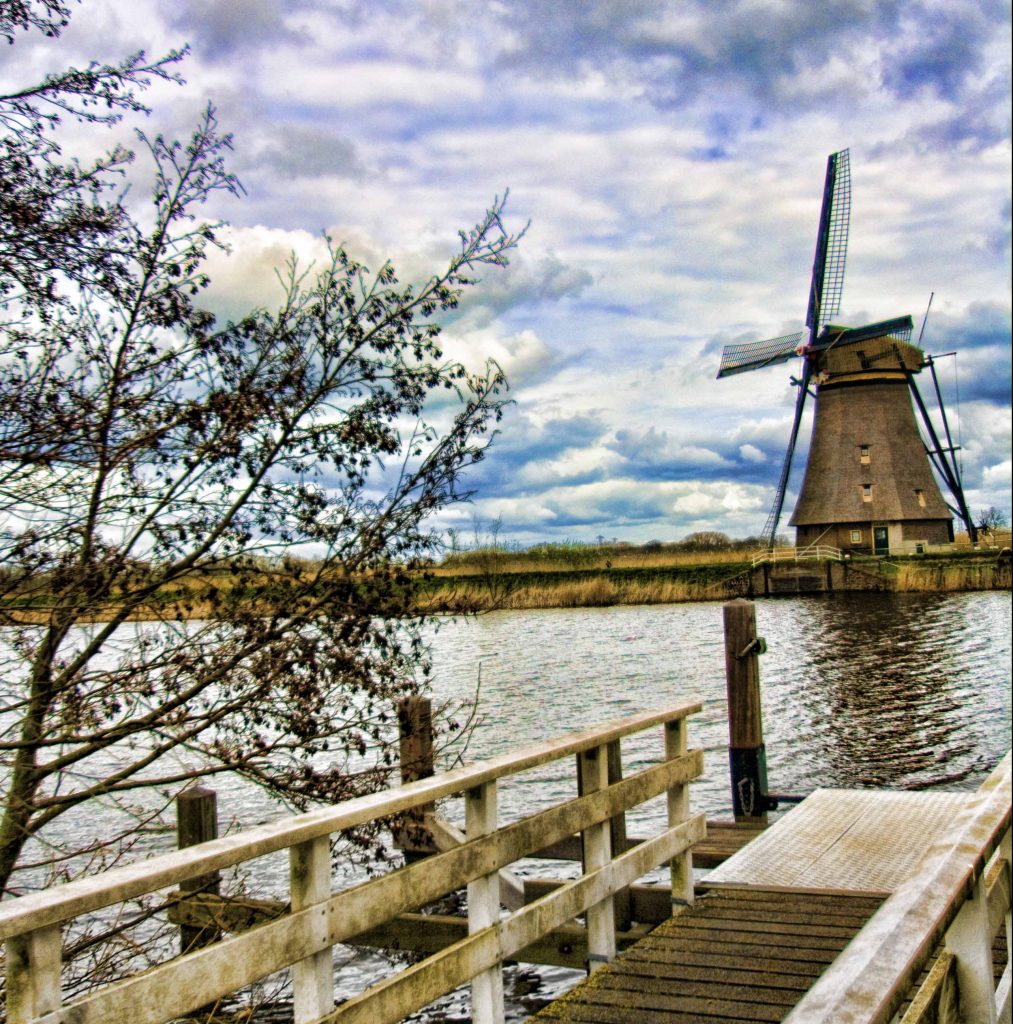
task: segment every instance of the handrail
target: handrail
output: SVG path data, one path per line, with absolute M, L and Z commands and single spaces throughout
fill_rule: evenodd
M 816 544 L 803 548 L 794 547 L 766 549 L 758 553 L 752 560 L 752 567 L 755 568 L 766 562 L 774 563 L 788 561 L 815 560 L 843 560 L 843 554 L 841 549 L 833 546 Z
M 0 904 L 0 941 L 24 931 L 76 917 L 155 890 L 177 885 L 187 880 L 374 820 L 399 814 L 510 774 L 514 774 L 540 765 L 700 711 L 703 706 L 696 700 L 673 707 L 612 720 L 595 727 L 527 746 L 520 751 L 445 772 L 438 775 L 295 816 L 195 846 L 162 855 Z
M 612 895 L 661 862 L 672 861 L 673 895 L 692 899 L 691 845 L 705 835 L 704 815 L 689 816 L 685 784 L 703 772 L 702 752 L 687 750 L 685 719 L 703 706 L 697 700 L 646 712 L 528 746 L 522 750 L 255 829 L 160 856 L 0 905 L 0 936 L 7 940 L 9 1024 L 86 1024 L 127 1019 L 154 1024 L 181 1016 L 291 966 L 297 1024 L 337 1020 L 396 1021 L 467 979 L 473 979 L 473 1016 L 476 1021 L 497 1020 L 496 999 L 502 1004 L 502 984 L 496 985 L 502 961 L 578 914 L 586 913 L 590 960 L 609 960 L 616 950 Z M 291 910 L 281 917 L 95 991 L 64 1006 L 60 995 L 61 925 L 85 913 L 285 848 L 290 849 Z M 331 947 L 468 884 L 469 937 L 334 1009 Z M 354 825 L 420 808 L 438 799 L 464 792 L 468 841 L 455 848 L 336 893 L 330 891 L 329 836 Z M 497 872 L 507 864 L 580 831 L 585 842 L 585 874 L 500 921 Z M 501 778 L 577 753 L 583 795 L 501 828 L 495 821 L 497 783 Z M 633 806 L 668 792 L 669 829 L 626 852 L 610 850 L 609 821 Z M 611 784 L 607 775 L 608 752 L 621 738 L 659 724 L 665 727 L 665 752 L 661 763 Z
M 1008 961 L 998 1000 L 992 986 L 990 917 L 986 897 L 985 868 L 993 854 L 1006 864 L 1001 869 L 1009 872 L 1011 821 L 1011 756 L 1009 752 L 977 791 L 972 795 L 950 829 L 930 846 L 910 875 L 873 916 L 846 949 L 812 987 L 785 1020 L 785 1024 L 885 1024 L 890 1021 L 939 941 L 945 936 L 947 948 L 956 958 L 963 1019 L 986 1023 L 1003 1019 L 1003 1000 L 1008 1021 L 1011 971 Z M 1009 888 L 1004 888 L 1005 919 L 1009 920 Z

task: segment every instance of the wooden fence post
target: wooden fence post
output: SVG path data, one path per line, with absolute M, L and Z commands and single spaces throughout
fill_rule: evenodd
M 588 955 L 588 973 L 592 972 L 615 958 L 617 949 L 615 931 L 615 917 L 613 897 L 609 896 L 586 911 Z M 607 745 L 587 749 L 577 755 L 579 790 L 580 794 L 589 794 L 608 787 L 608 758 Z M 607 865 L 612 859 L 610 822 L 604 821 L 588 827 L 581 832 L 583 869 L 585 873 Z
M 755 604 L 742 599 L 728 601 L 723 607 L 729 734 L 729 752 L 733 810 L 736 821 L 766 822 L 768 810 L 776 806 L 768 797 L 767 771 L 762 728 L 762 713 L 758 656 L 765 648 L 765 642 L 756 636 Z
M 9 1024 L 26 1024 L 46 1014 L 57 1011 L 61 1005 L 62 936 L 59 924 L 49 926 L 8 939 L 6 946 L 6 1019 Z
M 502 962 L 471 978 L 471 1001 L 472 1017 L 476 1024 L 503 1024 L 505 1013 L 502 971 Z M 496 832 L 498 826 L 497 785 L 494 780 L 468 790 L 465 795 L 466 837 L 469 841 Z M 475 934 L 499 921 L 499 875 L 495 872 L 475 879 L 467 884 L 469 934 Z
M 330 895 L 330 843 L 326 835 L 290 848 L 290 884 L 291 908 L 294 913 L 319 904 L 320 912 L 315 925 L 325 937 L 328 930 L 326 903 Z M 328 946 L 311 956 L 292 965 L 293 1005 L 293 1024 L 307 1024 L 331 1012 L 334 1006 L 334 973 L 332 947 Z
M 671 899 L 673 916 L 694 903 L 694 880 L 691 848 L 670 861 Z M 684 719 L 678 719 L 665 724 L 665 758 L 671 760 L 686 754 L 688 750 L 687 735 L 688 722 Z M 668 825 L 671 829 L 689 819 L 689 787 L 683 783 L 669 791 L 667 798 L 667 811 Z
M 398 701 L 399 747 L 400 771 L 402 784 L 430 777 L 434 774 L 434 761 L 432 705 L 430 698 L 418 696 L 411 696 Z M 424 816 L 435 811 L 436 803 L 428 803 L 414 809 L 404 816 L 404 826 L 394 831 L 394 842 L 396 847 L 404 852 L 408 860 L 435 852 L 436 848 L 424 825 Z
M 215 791 L 205 787 L 195 786 L 184 790 L 177 797 L 177 845 L 179 849 L 218 838 L 217 807 L 217 796 Z M 200 927 L 185 924 L 180 926 L 180 952 L 185 953 L 210 944 L 220 938 L 221 930 L 212 925 Z M 180 882 L 181 893 L 212 893 L 217 895 L 220 890 L 220 876 L 217 871 Z
M 629 930 L 632 924 L 632 902 L 630 889 L 626 887 L 617 891 L 614 896 L 615 928 L 620 931 Z M 611 853 L 613 857 L 620 855 L 627 850 L 627 841 L 626 814 L 622 812 L 610 819 L 610 835 Z M 610 786 L 623 780 L 621 740 L 614 740 L 607 745 L 608 754 L 607 769 L 608 782 Z

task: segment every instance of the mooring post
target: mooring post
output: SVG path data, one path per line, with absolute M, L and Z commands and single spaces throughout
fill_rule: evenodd
M 179 849 L 216 839 L 218 835 L 217 810 L 217 796 L 215 791 L 205 787 L 195 786 L 182 791 L 176 798 L 177 814 L 177 845 Z M 198 926 L 182 924 L 180 928 L 180 944 L 181 954 L 210 944 L 220 938 L 221 930 L 212 925 Z M 180 882 L 181 893 L 207 893 L 220 894 L 220 876 L 217 871 Z
M 398 702 L 399 744 L 400 770 L 402 784 L 430 777 L 434 774 L 434 760 L 432 702 L 428 697 L 410 696 Z M 407 853 L 421 854 L 433 852 L 435 848 L 429 840 L 423 824 L 425 814 L 435 812 L 435 803 L 429 803 L 414 809 L 407 816 L 408 820 L 405 828 L 394 833 L 395 845 Z
M 724 604 L 725 655 L 729 733 L 729 757 L 734 816 L 736 820 L 766 823 L 768 810 L 776 806 L 769 798 L 765 752 L 762 728 L 762 715 L 758 657 L 766 648 L 765 641 L 756 635 L 755 605 L 748 600 L 736 599 Z

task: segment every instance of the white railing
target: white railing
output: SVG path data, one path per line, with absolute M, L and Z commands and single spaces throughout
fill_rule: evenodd
M 930 846 L 910 876 L 883 905 L 787 1017 L 784 1024 L 888 1024 L 909 993 L 911 986 L 941 940 L 945 949 L 905 1015 L 902 1024 L 938 1020 L 935 1006 L 945 985 L 952 984 L 959 1001 L 959 1017 L 944 1018 L 976 1024 L 1010 1021 L 1011 970 L 1008 952 L 1011 946 L 1010 887 L 1011 826 L 1011 757 L 1009 753 L 959 814 L 951 829 Z M 999 927 L 1006 926 L 1007 962 L 998 987 L 993 980 L 992 944 Z
M 766 562 L 773 563 L 796 562 L 804 560 L 832 560 L 841 561 L 843 556 L 841 549 L 827 545 L 814 545 L 804 548 L 788 547 L 760 551 L 751 561 L 754 568 Z
M 502 963 L 552 930 L 585 913 L 589 967 L 595 967 L 616 955 L 613 896 L 657 865 L 671 861 L 673 902 L 693 901 L 691 846 L 706 835 L 704 815 L 689 815 L 688 782 L 703 772 L 703 752 L 686 748 L 686 718 L 702 708 L 696 701 L 622 719 L 528 747 L 521 751 L 151 859 L 0 904 L 0 938 L 7 943 L 7 1024 L 162 1024 L 228 996 L 279 970 L 291 968 L 295 1024 L 394 1023 L 466 981 L 472 981 L 472 1018 L 481 1024 L 503 1021 Z M 64 1005 L 61 992 L 62 926 L 80 916 L 286 849 L 290 864 L 290 910 L 275 919 L 96 990 Z M 391 976 L 335 1008 L 332 947 L 468 885 L 468 936 Z M 381 817 L 424 811 L 433 801 L 464 794 L 466 829 L 463 844 L 338 893 L 331 892 L 330 836 Z M 584 845 L 584 874 L 501 919 L 499 885 L 501 868 L 580 831 Z M 576 754 L 582 795 L 501 828 L 497 822 L 497 781 L 506 777 Z M 611 851 L 610 821 L 631 807 L 665 793 L 668 799 L 668 829 L 625 851 Z M 623 737 L 660 725 L 665 735 L 659 763 L 609 785 L 608 761 Z

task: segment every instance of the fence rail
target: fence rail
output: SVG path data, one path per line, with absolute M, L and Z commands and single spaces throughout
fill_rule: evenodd
M 808 560 L 832 560 L 841 561 L 843 557 L 841 549 L 826 545 L 814 545 L 804 548 L 791 547 L 787 548 L 778 548 L 760 551 L 753 559 L 751 564 L 753 568 L 767 562 L 772 563 Z
M 394 1022 L 471 979 L 473 1019 L 481 1024 L 503 1020 L 501 962 L 578 915 L 585 914 L 590 969 L 616 955 L 613 895 L 659 864 L 671 862 L 673 902 L 693 901 L 691 847 L 706 834 L 704 815 L 689 815 L 687 782 L 703 773 L 703 752 L 687 748 L 686 719 L 702 707 L 697 701 L 635 715 L 382 792 L 160 856 L 0 905 L 0 938 L 7 943 L 7 1017 L 9 1024 L 94 1024 L 129 1020 L 135 1024 L 160 1024 L 226 997 L 277 971 L 291 967 L 295 1023 Z M 285 849 L 290 857 L 290 912 L 63 1005 L 61 995 L 61 926 L 82 915 Z M 464 886 L 468 886 L 468 936 L 334 1008 L 332 947 Z M 330 836 L 375 819 L 424 810 L 437 800 L 463 793 L 467 834 L 462 845 L 348 889 L 331 893 Z M 501 919 L 498 872 L 512 862 L 579 831 L 585 844 L 582 876 Z M 497 783 L 507 777 L 576 754 L 581 795 L 501 828 L 497 821 Z M 668 800 L 668 829 L 614 857 L 610 841 L 610 821 L 635 805 L 664 793 Z M 660 763 L 609 785 L 608 760 L 624 737 L 659 725 L 664 728 L 664 753 Z

